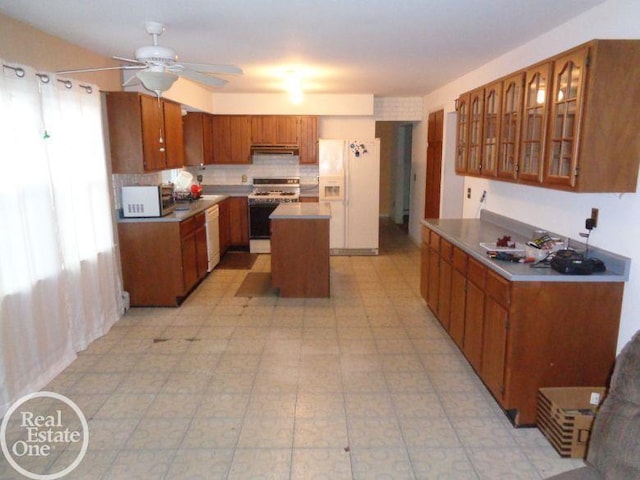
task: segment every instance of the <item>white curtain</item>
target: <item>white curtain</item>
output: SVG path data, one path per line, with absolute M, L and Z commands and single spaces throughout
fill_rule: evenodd
M 33 69 L 19 65 L 24 75 L 19 77 L 13 68 L 2 67 L 0 78 L 0 416 L 22 395 L 39 390 L 74 360 L 76 354 L 106 332 L 118 319 L 122 311 L 121 286 L 113 227 L 103 137 L 100 94 L 97 86 L 91 86 L 92 92 L 75 82 L 65 84 L 52 74 L 40 78 Z

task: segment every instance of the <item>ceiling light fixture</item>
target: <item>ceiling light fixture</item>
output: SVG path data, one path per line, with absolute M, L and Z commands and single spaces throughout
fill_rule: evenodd
M 289 70 L 285 72 L 284 87 L 288 93 L 291 102 L 295 104 L 299 104 L 303 101 L 304 97 L 301 84 L 301 76 L 299 72 L 294 70 Z
M 143 86 L 148 90 L 155 92 L 158 97 L 160 97 L 161 93 L 169 89 L 178 78 L 178 75 L 171 72 L 161 71 L 142 70 L 136 73 L 137 78 L 141 81 Z

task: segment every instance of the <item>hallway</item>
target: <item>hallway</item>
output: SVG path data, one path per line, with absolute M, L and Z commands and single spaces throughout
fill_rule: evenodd
M 420 252 L 400 227 L 382 222 L 380 255 L 376 257 L 331 257 L 331 299 L 283 299 L 275 297 L 235 297 L 247 270 L 214 270 L 180 308 L 132 308 L 107 335 L 92 344 L 81 356 L 45 389 L 64 394 L 78 404 L 89 421 L 90 444 L 82 464 L 64 479 L 341 479 L 539 479 L 583 464 L 580 460 L 561 459 L 537 429 L 514 429 L 459 351 L 427 309 L 419 294 Z M 256 271 L 269 271 L 269 255 L 261 255 L 252 269 Z M 22 478 L 5 463 L 0 463 L 0 478 Z M 62 452 L 49 466 L 53 472 L 73 452 Z

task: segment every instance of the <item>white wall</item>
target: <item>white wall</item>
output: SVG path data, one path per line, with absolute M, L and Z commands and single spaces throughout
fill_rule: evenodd
M 463 203 L 458 216 L 468 218 L 476 216 L 482 191 L 487 190 L 487 209 L 572 238 L 578 238 L 579 232 L 584 231 L 584 220 L 589 216 L 592 206 L 600 209 L 599 225 L 591 237 L 591 244 L 632 258 L 630 280 L 625 287 L 618 346 L 620 350 L 640 326 L 640 296 L 634 293 L 640 291 L 640 253 L 636 252 L 640 240 L 640 194 L 578 194 L 465 177 L 463 182 L 453 172 L 454 152 L 452 148 L 455 128 L 445 128 L 445 141 L 442 210 L 451 213 L 447 205 Z M 461 93 L 590 40 L 598 38 L 640 38 L 640 3 L 636 0 L 609 0 L 565 24 L 450 83 L 424 98 L 424 124 L 428 112 L 445 107 L 445 113 L 454 112 L 454 100 Z M 419 162 L 414 167 L 424 184 L 426 147 L 424 141 L 425 136 L 423 131 L 415 136 L 413 157 Z M 410 225 L 412 238 L 418 243 L 420 236 L 420 219 L 413 219 Z M 417 208 L 424 203 L 424 188 L 414 191 L 413 205 Z M 467 200 L 464 195 L 466 188 L 472 188 L 472 198 Z
M 374 114 L 374 99 L 372 94 L 305 94 L 301 103 L 292 103 L 287 94 L 251 94 L 215 93 L 213 97 L 213 109 L 210 113 L 223 114 L 250 114 L 254 115 L 269 114 L 296 115 L 316 115 L 320 116 L 331 115 L 364 115 L 369 116 Z
M 319 118 L 318 131 L 319 138 L 352 139 L 370 140 L 375 138 L 375 120 L 371 117 L 340 117 L 326 116 Z

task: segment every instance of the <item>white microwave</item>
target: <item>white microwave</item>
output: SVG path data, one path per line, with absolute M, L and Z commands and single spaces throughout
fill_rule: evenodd
M 175 203 L 173 193 L 173 185 L 155 185 L 151 186 L 122 186 L 122 212 L 123 217 L 161 217 L 174 211 L 175 207 Z

